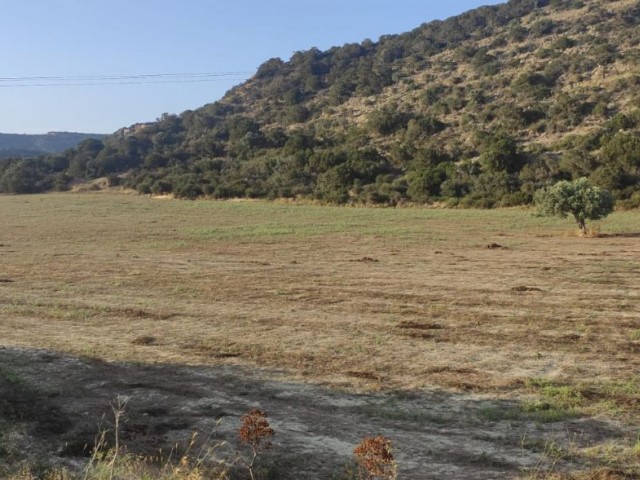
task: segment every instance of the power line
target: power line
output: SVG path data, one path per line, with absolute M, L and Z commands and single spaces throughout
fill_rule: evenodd
M 156 81 L 143 81 L 121 82 L 102 82 L 80 83 L 56 83 L 34 84 L 0 84 L 0 88 L 16 88 L 39 87 L 79 86 L 95 86 L 118 85 L 138 85 L 161 84 L 199 83 L 206 83 L 226 81 L 235 81 L 240 80 L 245 77 L 240 77 L 236 78 L 214 79 L 192 80 L 178 80 Z
M 163 73 L 119 75 L 69 75 L 47 76 L 22 76 L 0 77 L 0 88 L 45 87 L 72 86 L 130 85 L 145 84 L 197 83 L 236 80 L 240 80 L 254 73 L 249 71 L 240 71 L 236 72 L 192 73 Z
M 195 73 L 164 73 L 142 74 L 134 74 L 120 75 L 116 74 L 102 75 L 69 75 L 47 76 L 20 76 L 0 77 L 0 81 L 21 81 L 44 80 L 86 80 L 107 80 L 130 79 L 135 79 L 161 77 L 218 77 L 244 75 L 248 75 L 254 73 L 251 71 L 236 71 L 234 72 Z

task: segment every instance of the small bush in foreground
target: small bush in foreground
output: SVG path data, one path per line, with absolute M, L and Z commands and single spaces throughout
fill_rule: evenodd
M 397 479 L 397 466 L 392 451 L 391 441 L 383 436 L 367 437 L 354 449 L 354 454 L 359 467 L 358 479 L 372 480 L 376 479 L 385 480 Z
M 252 457 L 250 461 L 244 462 L 248 469 L 252 480 L 255 479 L 253 469 L 258 455 L 272 447 L 271 439 L 275 434 L 274 430 L 270 427 L 265 411 L 255 408 L 241 417 L 241 426 L 238 432 L 240 440 L 243 444 L 252 448 Z

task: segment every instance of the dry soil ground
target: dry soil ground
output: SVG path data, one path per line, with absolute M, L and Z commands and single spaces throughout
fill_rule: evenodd
M 393 440 L 401 478 L 510 479 L 527 470 L 542 475 L 606 467 L 612 478 L 634 478 L 639 474 L 640 336 L 640 213 L 618 213 L 602 224 L 599 238 L 575 238 L 570 221 L 538 219 L 525 210 L 467 211 L 412 209 L 364 209 L 258 203 L 160 200 L 125 194 L 64 194 L 0 198 L 0 382 L 5 429 L 0 439 L 0 460 L 8 470 L 20 460 L 78 464 L 115 396 L 129 397 L 123 436 L 129 449 L 148 454 L 188 439 L 191 431 L 209 432 L 218 418 L 214 436 L 234 444 L 239 415 L 255 405 L 266 409 L 277 433 L 275 447 L 264 460 L 274 478 L 340 478 L 353 448 L 364 435 L 383 434 Z

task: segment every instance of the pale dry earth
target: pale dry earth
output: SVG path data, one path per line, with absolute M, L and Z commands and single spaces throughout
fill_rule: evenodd
M 513 409 L 516 402 L 492 399 L 485 396 L 428 390 L 414 393 L 353 394 L 316 386 L 273 379 L 274 373 L 229 366 L 207 367 L 188 367 L 177 365 L 136 365 L 75 358 L 46 351 L 2 348 L 0 359 L 32 384 L 42 388 L 38 408 L 47 412 L 44 416 L 35 414 L 26 420 L 40 420 L 34 437 L 15 437 L 14 455 L 32 456 L 34 461 L 49 457 L 54 464 L 73 466 L 89 456 L 99 431 L 113 428 L 112 406 L 119 396 L 128 400 L 120 433 L 121 441 L 136 452 L 152 456 L 162 447 L 165 454 L 178 444 L 177 452 L 185 451 L 191 432 L 199 432 L 199 439 L 209 439 L 209 445 L 225 440 L 229 445 L 219 449 L 219 458 L 233 458 L 237 450 L 242 451 L 236 436 L 242 414 L 255 407 L 264 408 L 276 433 L 273 447 L 258 463 L 284 479 L 343 478 L 354 447 L 365 436 L 383 434 L 392 440 L 401 479 L 486 479 L 511 478 L 523 469 L 546 469 L 553 460 L 544 456 L 546 445 L 555 442 L 583 446 L 614 439 L 624 439 L 628 432 L 616 423 L 593 419 L 578 419 L 558 424 L 506 421 L 490 422 L 483 415 L 484 409 Z M 563 469 L 577 466 L 563 461 L 556 468 Z

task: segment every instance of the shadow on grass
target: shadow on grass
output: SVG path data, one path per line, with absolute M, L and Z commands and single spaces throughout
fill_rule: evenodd
M 0 348 L 1 423 L 21 423 L 28 434 L 30 448 L 55 463 L 70 464 L 89 455 L 99 429 L 111 430 L 111 404 L 117 396 L 129 398 L 120 439 L 130 452 L 152 455 L 186 447 L 192 432 L 201 432 L 200 438 L 228 441 L 233 455 L 240 415 L 257 406 L 266 410 L 276 434 L 275 446 L 266 460 L 280 479 L 344 478 L 344 465 L 350 461 L 354 446 L 365 436 L 384 435 L 392 440 L 399 465 L 400 478 L 467 478 L 482 479 L 511 478 L 523 469 L 538 468 L 544 463 L 545 445 L 551 442 L 557 445 L 589 445 L 625 438 L 626 433 L 616 426 L 601 420 L 560 415 L 553 421 L 541 421 L 522 411 L 520 402 L 436 391 L 353 394 L 313 385 L 274 380 L 274 373 L 230 366 L 145 365 L 85 359 L 42 350 Z M 559 462 L 557 468 L 576 468 L 566 457 Z
M 598 238 L 640 238 L 640 232 L 629 232 L 625 233 L 603 234 L 598 234 Z

